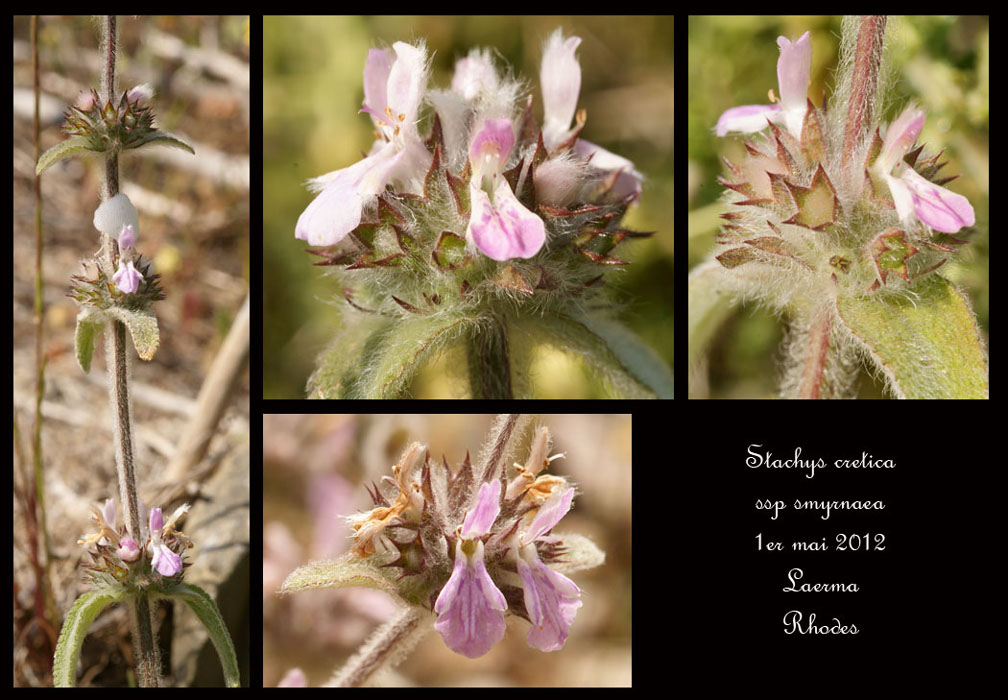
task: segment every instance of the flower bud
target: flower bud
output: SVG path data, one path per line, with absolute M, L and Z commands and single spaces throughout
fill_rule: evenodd
M 116 552 L 117 556 L 122 560 L 127 562 L 131 562 L 135 561 L 139 558 L 140 552 L 139 548 L 134 540 L 128 537 L 125 537 L 119 540 L 119 547 Z
M 130 223 L 123 226 L 118 239 L 119 246 L 122 251 L 126 251 L 132 249 L 135 244 L 135 235 L 133 227 Z

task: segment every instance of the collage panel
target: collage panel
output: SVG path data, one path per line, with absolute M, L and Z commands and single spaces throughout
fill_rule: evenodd
M 689 18 L 689 394 L 691 398 L 987 398 L 988 390 L 989 276 L 988 272 L 989 24 L 987 17 L 877 17 L 866 27 L 858 17 L 694 16 Z
M 672 237 L 673 21 L 671 17 L 514 16 L 278 17 L 263 18 L 264 265 L 263 352 L 264 398 L 672 398 L 673 328 Z
M 434 414 L 264 415 L 263 580 L 263 686 L 498 686 L 502 687 L 625 686 L 632 685 L 632 609 L 631 416 L 602 414 L 526 415 Z

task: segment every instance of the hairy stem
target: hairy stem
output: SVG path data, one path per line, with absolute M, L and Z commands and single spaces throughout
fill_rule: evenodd
M 388 622 L 373 635 L 357 654 L 350 659 L 332 678 L 326 685 L 332 687 L 358 687 L 364 685 L 382 668 L 390 668 L 402 661 L 415 645 L 430 629 L 430 616 L 424 609 L 410 607 L 402 610 L 399 615 Z
M 785 372 L 781 388 L 781 397 L 786 398 L 804 398 L 813 399 L 846 398 L 853 395 L 859 365 L 856 353 L 843 342 L 842 326 L 837 318 L 834 303 L 828 300 L 820 303 L 812 303 L 797 309 L 784 345 L 785 359 Z
M 884 36 L 887 21 L 885 16 L 865 16 L 860 21 L 856 43 L 851 90 L 848 104 L 843 143 L 843 157 L 846 162 L 850 161 L 863 136 L 867 125 L 871 123 L 881 61 Z
M 493 315 L 488 322 L 480 325 L 470 342 L 468 359 L 472 398 L 477 399 L 512 399 L 511 366 L 506 323 L 502 317 Z
M 136 655 L 136 670 L 139 687 L 161 687 L 160 670 L 160 658 L 157 645 L 153 644 L 154 636 L 153 608 L 146 594 L 138 594 L 130 606 L 130 616 L 134 639 L 134 647 Z M 152 646 L 149 651 L 144 649 L 142 643 L 138 650 L 137 640 L 150 639 Z
M 832 323 L 832 315 L 828 309 L 820 309 L 816 314 L 808 331 L 804 361 L 801 367 L 800 378 L 797 393 L 797 398 L 821 398 L 830 344 L 830 338 Z
M 113 321 L 106 337 L 111 342 L 110 391 L 115 431 L 118 479 L 126 529 L 130 537 L 139 544 L 143 542 L 139 501 L 137 494 L 133 453 L 129 385 L 129 367 L 127 355 L 126 326 L 120 321 Z M 150 605 L 144 593 L 133 597 L 131 614 L 134 648 L 138 681 L 141 687 L 156 687 L 160 685 L 159 664 Z M 116 32 L 116 16 L 106 16 L 102 22 L 102 42 L 106 58 L 102 79 L 102 92 L 108 102 L 115 103 Z M 119 193 L 118 151 L 111 148 L 106 155 L 103 200 L 107 200 Z M 109 275 L 114 271 L 118 245 L 112 236 L 103 234 L 103 252 Z

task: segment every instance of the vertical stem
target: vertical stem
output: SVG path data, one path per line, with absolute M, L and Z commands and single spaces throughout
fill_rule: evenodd
M 845 162 L 849 162 L 862 138 L 867 125 L 871 123 L 880 66 L 886 21 L 886 16 L 866 16 L 861 19 L 857 39 L 853 69 L 852 82 L 843 141 L 843 157 Z
M 471 340 L 469 350 L 469 369 L 472 399 L 513 399 L 512 392 L 510 361 L 506 322 L 501 316 L 493 315 L 487 323 L 478 325 L 476 333 Z
M 828 308 L 822 308 L 816 312 L 810 328 L 805 346 L 805 356 L 801 371 L 799 385 L 797 391 L 797 398 L 808 398 L 813 399 L 822 398 L 822 393 L 830 344 L 830 338 L 832 323 L 832 314 Z
M 42 534 L 44 561 L 44 575 L 36 571 L 37 596 L 41 596 L 43 608 L 36 613 L 44 612 L 46 618 L 57 624 L 59 619 L 51 587 L 51 548 L 45 506 L 41 431 L 42 421 L 41 404 L 44 392 L 45 360 L 43 350 L 43 285 L 42 262 L 43 257 L 41 179 L 37 174 L 35 180 L 35 238 L 36 248 L 33 322 L 35 334 L 36 384 L 35 417 L 33 439 L 33 460 L 36 504 L 38 508 L 37 522 Z M 38 51 L 38 16 L 32 16 L 30 24 L 32 55 L 34 102 L 33 129 L 35 155 L 34 162 L 38 162 L 40 151 L 40 134 L 39 111 L 40 89 Z M 31 542 L 33 550 L 37 543 Z
M 120 320 L 111 323 L 112 365 L 109 369 L 111 385 L 111 398 L 114 420 L 120 495 L 127 532 L 132 539 L 142 546 L 140 510 L 136 487 L 130 414 L 129 371 L 125 325 Z M 132 597 L 131 616 L 137 676 L 140 687 L 156 687 L 160 685 L 160 671 L 156 644 L 154 638 L 152 610 L 145 594 Z M 102 93 L 107 101 L 115 104 L 116 16 L 106 16 L 103 25 L 103 44 L 106 59 L 102 79 Z M 119 192 L 118 153 L 113 149 L 106 153 L 103 201 L 113 197 Z M 115 257 L 118 252 L 117 242 L 109 235 L 104 235 L 103 246 L 109 276 L 115 268 Z

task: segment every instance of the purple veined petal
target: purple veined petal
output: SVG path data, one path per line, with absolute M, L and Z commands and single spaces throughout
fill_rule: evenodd
M 472 554 L 467 555 L 463 548 L 463 540 L 459 539 L 456 544 L 455 564 L 452 575 L 435 602 L 434 611 L 438 616 L 435 626 L 449 648 L 470 658 L 476 658 L 483 655 L 504 637 L 506 626 L 503 611 L 507 609 L 506 599 L 490 578 L 483 563 L 484 547 L 481 541 L 468 541 L 473 548 Z
M 118 289 L 124 293 L 131 294 L 136 292 L 143 278 L 141 274 L 136 270 L 132 261 L 128 261 L 124 264 L 121 259 L 119 265 L 111 280 L 116 285 Z
M 574 488 L 567 488 L 566 490 L 554 492 L 540 507 L 527 531 L 522 535 L 522 542 L 529 544 L 550 530 L 569 512 L 574 494 Z
M 924 111 L 911 106 L 906 108 L 903 112 L 888 128 L 876 166 L 887 173 L 895 167 L 916 141 L 922 129 L 925 119 Z
M 380 49 L 370 49 L 365 63 L 363 80 L 364 96 L 364 106 L 361 111 L 367 111 L 375 120 L 386 120 L 385 109 L 388 105 L 387 90 L 388 80 L 395 58 L 391 51 Z
M 542 219 L 524 207 L 514 196 L 506 180 L 502 176 L 495 190 L 493 205 L 485 191 L 470 184 L 471 213 L 467 231 L 467 238 L 471 239 L 482 253 L 495 260 L 502 261 L 514 258 L 528 258 L 534 256 L 541 248 L 545 241 L 545 227 Z
M 581 69 L 575 53 L 582 39 L 575 36 L 564 39 L 562 30 L 558 29 L 548 38 L 544 47 L 540 75 L 543 98 L 544 121 L 542 130 L 544 143 L 548 149 L 561 142 L 571 123 L 574 118 L 581 85 Z
M 975 222 L 975 214 L 972 206 L 966 198 L 931 182 L 912 169 L 908 167 L 900 179 L 908 187 L 912 197 L 914 211 L 918 219 L 931 228 L 946 233 L 955 233 L 965 226 L 972 226 Z
M 534 545 L 523 547 L 518 558 L 517 569 L 523 584 L 524 602 L 532 625 L 527 638 L 529 645 L 542 651 L 556 651 L 564 646 L 569 630 L 581 605 L 580 590 L 570 579 L 548 568 L 539 558 Z
M 466 514 L 462 527 L 462 537 L 467 538 L 479 537 L 487 533 L 490 529 L 500 512 L 500 501 L 501 483 L 497 479 L 481 485 L 477 495 L 476 504 Z
M 515 142 L 514 130 L 510 120 L 506 118 L 487 119 L 483 126 L 472 139 L 469 149 L 469 157 L 474 173 L 486 174 L 491 173 L 498 173 L 510 154 Z
M 723 137 L 729 132 L 754 133 L 766 128 L 769 121 L 777 122 L 782 118 L 783 112 L 780 105 L 746 105 L 728 109 L 720 116 L 716 126 L 716 134 Z
M 152 565 L 162 576 L 173 576 L 179 572 L 182 568 L 181 558 L 173 552 L 164 544 L 160 544 L 155 547 L 154 554 L 152 560 Z
M 777 43 L 781 51 L 777 66 L 778 80 L 781 102 L 784 110 L 801 110 L 803 114 L 807 105 L 807 95 L 810 82 L 810 73 L 812 52 L 809 31 L 793 42 L 783 36 L 778 37 Z

